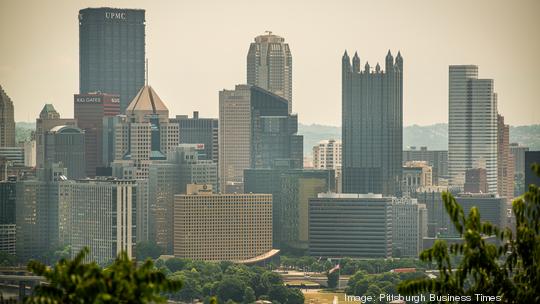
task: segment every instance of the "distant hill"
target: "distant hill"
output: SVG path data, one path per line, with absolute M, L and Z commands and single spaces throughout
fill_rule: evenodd
M 20 142 L 29 141 L 31 138 L 31 132 L 36 130 L 35 129 L 35 123 L 27 122 L 16 122 L 16 143 Z
M 447 150 L 448 146 L 448 125 L 445 123 L 424 126 L 414 125 L 404 127 L 404 133 L 403 144 L 404 148 L 411 146 L 426 146 L 431 150 Z M 335 139 L 341 139 L 341 127 L 312 124 L 312 125 L 299 124 L 299 133 L 304 135 L 304 155 L 311 155 L 312 147 L 321 140 L 334 138 Z M 519 143 L 528 147 L 532 150 L 540 150 L 540 125 L 519 126 L 510 126 L 510 141 Z

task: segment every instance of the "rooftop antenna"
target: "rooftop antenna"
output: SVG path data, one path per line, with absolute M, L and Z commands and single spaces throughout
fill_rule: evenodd
M 264 32 L 268 34 L 268 35 L 272 35 L 272 31 L 267 30 Z
M 148 86 L 148 58 L 146 58 L 145 63 L 145 68 L 146 72 L 145 79 L 145 85 Z

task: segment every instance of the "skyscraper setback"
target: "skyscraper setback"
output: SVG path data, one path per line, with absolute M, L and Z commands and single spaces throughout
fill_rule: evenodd
M 145 11 L 138 9 L 92 8 L 88 8 L 79 11 L 79 68 L 80 94 L 99 91 L 111 94 L 120 94 L 120 112 L 124 112 L 131 101 L 144 84 L 145 64 Z
M 498 171 L 497 158 L 497 102 L 492 79 L 478 79 L 478 67 L 474 65 L 454 65 L 449 67 L 449 139 L 448 168 L 451 185 L 463 186 L 465 181 L 465 173 L 467 169 L 476 168 L 486 168 L 488 188 L 489 193 L 497 193 L 497 175 Z
M 288 112 L 292 114 L 292 58 L 290 49 L 284 38 L 273 34 L 269 31 L 264 35 L 257 36 L 250 46 L 247 57 L 247 84 L 254 85 L 260 87 L 284 98 L 288 100 Z
M 395 61 L 389 50 L 385 62 L 385 71 L 382 71 L 378 62 L 373 71 L 367 61 L 363 70 L 360 69 L 360 59 L 356 52 L 351 62 L 347 52 L 343 55 L 342 62 L 342 139 L 343 143 L 342 170 L 342 192 L 347 193 L 376 193 L 386 195 L 395 195 L 399 193 L 402 172 L 403 96 L 403 60 L 399 51 Z
M 14 112 L 14 108 L 13 103 L 9 97 L 2 88 L 0 85 L 0 147 L 15 147 L 15 131 Z

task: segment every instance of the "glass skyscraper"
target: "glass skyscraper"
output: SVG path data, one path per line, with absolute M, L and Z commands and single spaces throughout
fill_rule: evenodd
M 402 170 L 403 114 L 403 60 L 399 52 L 395 61 L 389 51 L 386 57 L 385 71 L 377 64 L 373 70 L 366 61 L 364 69 L 360 70 L 360 59 L 356 53 L 351 61 L 346 51 L 343 56 L 342 61 L 342 169 L 343 179 L 342 192 L 347 193 L 373 193 L 387 195 L 398 195 L 400 191 L 400 185 Z
M 122 114 L 144 84 L 145 72 L 145 10 L 137 9 L 91 8 L 79 10 L 79 55 L 80 65 L 79 69 L 80 85 L 80 94 L 100 91 L 104 93 L 120 95 L 120 109 Z

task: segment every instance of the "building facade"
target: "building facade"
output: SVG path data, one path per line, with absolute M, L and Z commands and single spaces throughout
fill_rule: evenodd
M 510 147 L 510 152 L 514 161 L 514 179 L 515 183 L 514 196 L 518 196 L 525 192 L 525 180 L 524 182 L 525 174 L 525 170 L 531 170 L 525 167 L 525 153 L 530 149 L 517 143 L 511 143 L 509 147 Z
M 112 117 L 120 114 L 120 99 L 119 95 L 112 95 L 98 92 L 85 94 L 74 94 L 74 114 L 78 127 L 85 131 L 85 147 L 86 175 L 92 177 L 96 177 L 96 167 L 103 167 L 103 120 L 107 117 Z
M 342 139 L 343 143 L 342 188 L 344 193 L 381 193 L 385 195 L 399 195 L 402 171 L 403 115 L 403 60 L 399 52 L 394 62 L 390 50 L 386 57 L 384 72 L 378 63 L 373 71 L 367 61 L 363 70 L 360 69 L 360 59 L 356 53 L 352 60 L 352 65 L 346 51 L 342 59 Z
M 194 111 L 192 119 L 185 115 L 177 115 L 176 119 L 172 119 L 172 121 L 179 124 L 179 144 L 203 144 L 204 156 L 199 157 L 202 159 L 211 160 L 217 163 L 218 161 L 218 119 L 210 118 L 201 118 L 198 111 Z
M 403 169 L 403 173 L 402 192 L 409 194 L 415 192 L 420 187 L 428 187 L 433 185 L 432 171 L 432 167 L 428 165 L 426 161 L 409 161 L 404 163 Z
M 0 85 L 0 147 L 15 147 L 15 131 L 14 110 L 14 106 L 12 101 Z
M 284 98 L 288 101 L 288 113 L 292 113 L 292 58 L 290 49 L 284 38 L 268 32 L 264 35 L 257 36 L 250 46 L 247 56 L 247 84 L 257 86 L 263 89 L 267 90 Z
M 504 123 L 504 118 L 502 115 L 498 115 L 497 128 L 497 159 L 498 171 L 497 178 L 498 194 L 501 196 L 506 198 L 508 203 L 511 203 L 514 197 L 514 173 L 515 171 L 513 155 L 510 150 L 509 136 L 510 136 L 509 127 L 510 126 Z
M 45 159 L 45 163 L 61 163 L 61 166 L 67 168 L 67 177 L 70 179 L 82 179 L 86 177 L 85 144 L 85 132 L 79 128 L 72 126 L 57 126 L 49 130 L 45 135 L 45 151 L 44 155 Z
M 388 258 L 392 256 L 392 241 L 393 237 L 392 226 L 392 198 L 374 194 L 340 194 L 331 193 L 327 194 L 319 194 L 317 198 L 309 199 L 309 252 L 311 256 L 327 258 L 351 257 L 360 258 Z
M 341 185 L 342 151 L 342 144 L 341 140 L 328 139 L 330 140 L 321 140 L 317 145 L 313 147 L 313 154 L 312 158 L 313 162 L 313 168 L 318 169 L 331 169 L 335 171 L 336 192 L 340 193 L 342 192 Z
M 483 167 L 487 170 L 488 192 L 497 194 L 497 175 L 498 171 L 497 154 L 497 102 L 492 79 L 478 79 L 478 67 L 473 65 L 451 65 L 449 69 L 449 154 L 448 167 L 450 180 L 450 184 L 456 186 L 464 186 L 466 169 Z
M 198 194 L 186 195 L 176 195 L 174 205 L 174 257 L 211 261 L 241 261 L 262 255 L 272 250 L 272 196 L 268 194 L 213 194 L 205 192 L 195 192 Z
M 425 161 L 432 167 L 433 175 L 433 183 L 437 185 L 439 184 L 439 179 L 448 179 L 448 150 L 430 150 L 426 147 L 421 147 L 418 149 L 413 146 L 403 151 L 403 162 L 414 161 Z
M 393 223 L 392 224 L 393 238 L 392 242 L 393 250 L 393 257 L 406 257 L 417 258 L 423 249 L 422 243 L 424 237 L 427 237 L 427 209 L 425 204 L 418 204 L 418 201 L 409 197 L 404 197 L 402 198 L 394 198 L 392 204 Z
M 482 168 L 474 168 L 466 170 L 465 177 L 465 183 L 463 189 L 464 193 L 488 193 L 487 174 L 486 169 Z
M 16 255 L 16 181 L 13 180 L 0 181 L 0 252 L 9 253 L 7 254 Z
M 92 8 L 87 8 L 79 11 L 79 94 L 101 91 L 120 96 L 120 111 L 124 112 L 139 90 L 144 86 L 145 74 L 145 11 L 138 9 Z

